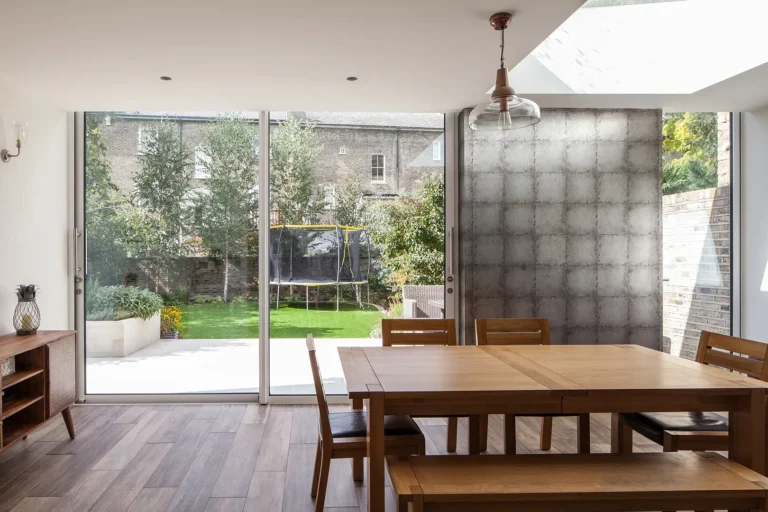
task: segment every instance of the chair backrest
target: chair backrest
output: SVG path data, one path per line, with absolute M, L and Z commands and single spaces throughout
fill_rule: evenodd
M 489 319 L 475 319 L 475 328 L 477 345 L 547 345 L 551 344 L 548 318 L 519 319 L 503 318 L 491 318 Z
M 768 344 L 706 331 L 702 331 L 696 358 L 696 362 L 720 367 L 737 372 L 743 373 L 761 380 L 768 381 L 768 366 L 765 362 L 768 352 Z
M 308 334 L 306 340 L 316 393 L 319 411 L 320 435 L 323 440 L 330 443 L 332 440 L 329 411 L 320 370 L 319 366 L 317 362 L 315 346 L 312 334 Z
M 455 319 L 382 319 L 382 343 L 384 347 L 399 346 L 425 345 L 446 346 L 457 345 Z

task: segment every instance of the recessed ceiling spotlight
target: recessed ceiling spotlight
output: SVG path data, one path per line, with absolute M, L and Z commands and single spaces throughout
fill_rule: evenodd
M 345 79 L 348 81 L 353 82 L 358 80 L 358 77 L 354 76 L 350 76 Z
M 160 79 L 164 81 L 170 81 L 173 79 L 169 76 L 161 76 Z

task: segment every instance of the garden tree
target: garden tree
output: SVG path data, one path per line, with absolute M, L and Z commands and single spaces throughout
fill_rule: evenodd
M 202 148 L 207 157 L 203 162 L 209 175 L 205 181 L 204 188 L 194 194 L 194 200 L 197 218 L 197 230 L 205 245 L 213 255 L 221 258 L 224 265 L 223 299 L 228 301 L 230 270 L 231 272 L 230 258 L 244 254 L 247 250 L 248 235 L 252 227 L 250 217 L 257 207 L 257 199 L 254 193 L 254 188 L 257 180 L 258 160 L 254 147 L 255 130 L 251 124 L 240 118 L 230 117 L 220 119 L 210 125 L 204 135 Z
M 410 284 L 425 285 L 442 284 L 444 280 L 444 263 L 445 243 L 444 239 L 445 201 L 444 181 L 440 175 L 432 175 L 426 179 L 416 194 L 403 196 L 393 201 L 385 202 L 378 205 L 376 214 L 369 228 L 369 233 L 374 244 L 380 252 L 380 262 L 386 274 L 385 282 L 394 288 L 396 296 L 400 294 L 403 285 Z
M 664 116 L 662 131 L 663 135 L 662 190 L 664 194 L 670 194 L 715 187 L 717 186 L 717 112 L 688 112 L 668 114 Z
M 183 251 L 182 232 L 189 224 L 189 208 L 186 204 L 189 198 L 193 168 L 191 150 L 182 142 L 178 124 L 167 122 L 159 122 L 154 125 L 154 135 L 144 140 L 139 170 L 135 176 L 136 198 L 143 207 L 156 214 L 164 223 L 166 236 L 159 240 L 155 250 L 151 251 L 144 263 L 153 277 L 156 292 L 161 282 L 165 283 L 165 289 L 169 288 L 174 258 L 181 256 Z
M 156 214 L 146 211 L 129 201 L 121 195 L 111 179 L 111 166 L 107 155 L 106 144 L 100 128 L 99 120 L 94 120 L 89 113 L 86 117 L 85 192 L 87 253 L 89 271 L 94 267 L 102 284 L 118 284 L 127 269 L 127 257 L 148 253 L 157 245 L 164 235 L 165 229 L 164 223 Z
M 336 221 L 339 225 L 356 226 L 364 225 L 367 211 L 367 204 L 364 199 L 364 188 L 359 173 L 349 172 L 342 176 L 341 183 L 335 191 L 335 198 L 336 204 L 335 209 Z
M 314 174 L 314 161 L 321 148 L 317 143 L 312 125 L 302 123 L 297 117 L 289 115 L 285 121 L 281 123 L 272 136 L 270 142 L 270 173 L 271 185 L 270 190 L 271 208 L 279 210 L 280 222 L 284 224 L 300 224 L 316 222 L 325 207 L 324 194 L 317 184 Z

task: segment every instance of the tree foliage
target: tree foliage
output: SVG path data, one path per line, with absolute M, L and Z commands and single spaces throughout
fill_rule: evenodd
M 247 250 L 247 238 L 251 228 L 251 216 L 258 206 L 254 188 L 257 181 L 258 159 L 254 149 L 254 140 L 256 133 L 252 125 L 243 119 L 231 117 L 220 119 L 210 125 L 204 135 L 203 150 L 207 157 L 204 161 L 208 175 L 204 188 L 197 193 L 194 200 L 197 217 L 197 230 L 205 245 L 213 255 L 222 258 L 224 265 L 223 299 L 228 300 L 230 269 L 230 258 L 244 254 Z
M 136 192 L 137 198 L 145 208 L 157 213 L 164 223 L 168 234 L 158 248 L 165 256 L 179 256 L 181 252 L 181 234 L 185 227 L 189 225 L 189 213 L 186 205 L 189 195 L 193 170 L 193 162 L 191 158 L 191 150 L 182 142 L 178 123 L 160 122 L 153 125 L 156 130 L 153 136 L 146 139 L 144 145 L 144 154 L 140 158 L 140 168 L 135 177 Z
M 85 187 L 87 258 L 92 265 L 86 265 L 90 274 L 94 273 L 91 267 L 95 267 L 95 271 L 103 284 L 115 284 L 120 283 L 127 267 L 127 257 L 150 254 L 165 235 L 165 224 L 157 214 L 145 210 L 131 202 L 118 191 L 111 178 L 112 169 L 107 154 L 106 143 L 98 121 L 91 120 L 87 114 L 86 119 Z
M 718 182 L 717 170 L 718 130 L 717 112 L 685 112 L 665 115 L 662 129 L 663 137 L 662 190 L 664 194 L 671 194 L 716 187 Z
M 336 222 L 341 225 L 354 226 L 364 225 L 367 212 L 367 203 L 364 199 L 364 189 L 362 181 L 358 173 L 349 172 L 343 177 L 341 183 L 335 191 L 336 211 Z
M 443 179 L 436 174 L 427 178 L 415 194 L 401 197 L 395 200 L 379 204 L 369 229 L 372 241 L 380 252 L 380 262 L 386 274 L 385 280 L 398 295 L 405 284 L 442 284 L 444 279 L 444 259 L 445 247 L 444 234 L 445 212 L 445 192 Z
M 299 118 L 290 115 L 274 132 L 270 141 L 270 175 L 271 183 L 270 192 L 271 208 L 279 210 L 280 222 L 286 224 L 299 224 L 316 222 L 325 207 L 324 193 L 317 185 L 314 173 L 314 161 L 321 149 L 317 143 L 312 125 L 302 123 Z

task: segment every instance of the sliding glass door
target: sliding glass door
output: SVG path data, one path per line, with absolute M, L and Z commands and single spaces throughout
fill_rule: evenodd
M 211 395 L 247 400 L 266 388 L 278 402 L 281 396 L 314 394 L 304 339 L 313 333 L 329 394 L 346 393 L 337 347 L 381 345 L 381 318 L 441 318 L 452 313 L 453 286 L 446 296 L 446 267 L 453 267 L 445 249 L 451 246 L 452 209 L 445 214 L 455 190 L 445 171 L 453 162 L 444 114 L 338 113 L 326 112 L 214 113 L 89 112 L 78 117 L 78 215 L 77 248 L 79 326 L 83 353 L 81 394 L 117 400 L 126 395 Z

